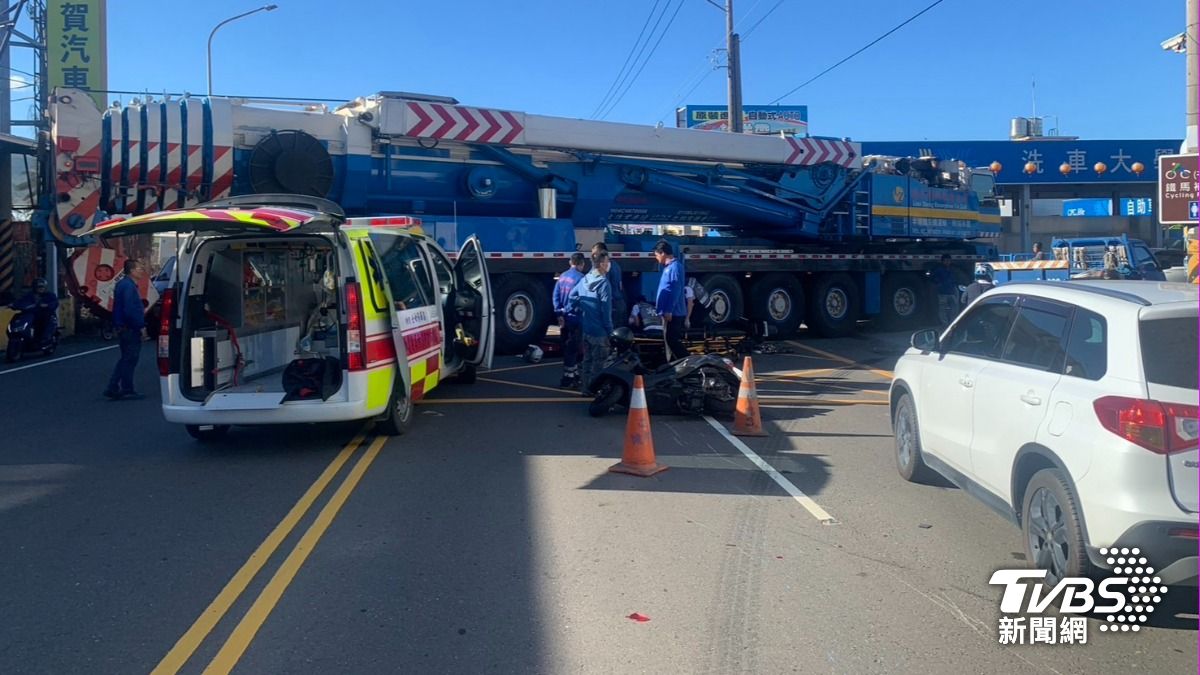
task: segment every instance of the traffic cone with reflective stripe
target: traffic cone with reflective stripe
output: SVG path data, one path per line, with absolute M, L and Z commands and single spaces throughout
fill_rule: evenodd
M 610 467 L 609 471 L 645 477 L 664 471 L 669 468 L 656 462 L 642 375 L 636 375 L 634 382 L 634 387 L 631 394 L 622 461 Z
M 762 425 L 757 397 L 754 373 L 750 356 L 745 356 L 742 378 L 735 409 L 735 420 L 733 434 L 737 436 L 768 436 Z

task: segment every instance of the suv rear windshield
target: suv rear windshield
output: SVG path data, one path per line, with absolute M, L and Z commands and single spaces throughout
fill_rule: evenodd
M 1141 347 L 1144 370 L 1149 383 L 1195 390 L 1198 386 L 1197 357 L 1197 321 L 1194 317 L 1185 317 L 1142 320 L 1139 326 Z

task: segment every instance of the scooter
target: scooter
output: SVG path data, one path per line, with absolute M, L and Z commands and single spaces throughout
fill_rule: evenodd
M 596 394 L 589 407 L 589 415 L 599 418 L 618 406 L 629 406 L 635 376 L 639 375 L 643 377 L 647 406 L 652 414 L 668 414 L 733 416 L 740 381 L 731 361 L 714 354 L 691 355 L 653 369 L 644 367 L 635 347 L 631 330 L 622 327 L 614 330 L 610 338 L 613 350 L 602 369 L 589 384 L 589 389 Z
M 41 340 L 35 339 L 35 321 L 34 312 L 35 306 L 29 303 L 18 303 L 13 306 L 18 312 L 10 321 L 7 327 L 7 345 L 5 355 L 7 361 L 11 363 L 20 360 L 25 354 L 39 351 L 48 356 L 54 353 L 59 343 L 59 334 L 57 317 L 52 313 Z

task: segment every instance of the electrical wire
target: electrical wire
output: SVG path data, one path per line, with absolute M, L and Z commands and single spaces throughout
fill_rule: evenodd
M 945 0 L 936 0 L 934 2 L 861 48 L 784 94 L 771 101 L 771 105 L 777 104 L 785 98 L 818 79 L 874 45 L 943 2 Z
M 674 12 L 652 48 L 643 61 L 637 71 L 629 81 L 616 99 L 609 105 L 607 109 L 600 117 L 600 119 L 607 117 L 620 102 L 628 92 L 651 59 L 664 38 L 669 31 L 680 11 L 686 2 L 686 0 L 680 0 L 676 7 Z M 671 0 L 668 0 L 667 4 L 664 8 L 663 15 L 660 15 L 660 21 L 670 7 Z
M 777 0 L 776 4 L 774 5 L 757 21 L 743 34 L 741 36 L 741 41 L 744 43 L 746 39 L 750 36 L 757 27 L 761 24 L 776 10 L 783 4 L 784 0 Z
M 592 112 L 591 116 L 594 120 L 599 113 L 610 99 L 617 89 L 618 83 L 626 73 L 626 70 L 634 53 L 641 42 L 644 34 L 659 6 L 660 0 L 655 0 L 655 2 L 646 18 L 635 42 L 630 48 L 622 65 L 617 75 L 607 91 L 601 101 Z

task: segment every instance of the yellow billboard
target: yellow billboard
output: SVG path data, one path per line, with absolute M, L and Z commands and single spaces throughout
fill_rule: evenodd
M 106 9 L 106 0 L 46 0 L 48 84 L 52 92 L 55 87 L 71 87 L 92 91 L 91 95 L 101 109 L 106 107 L 107 72 Z

